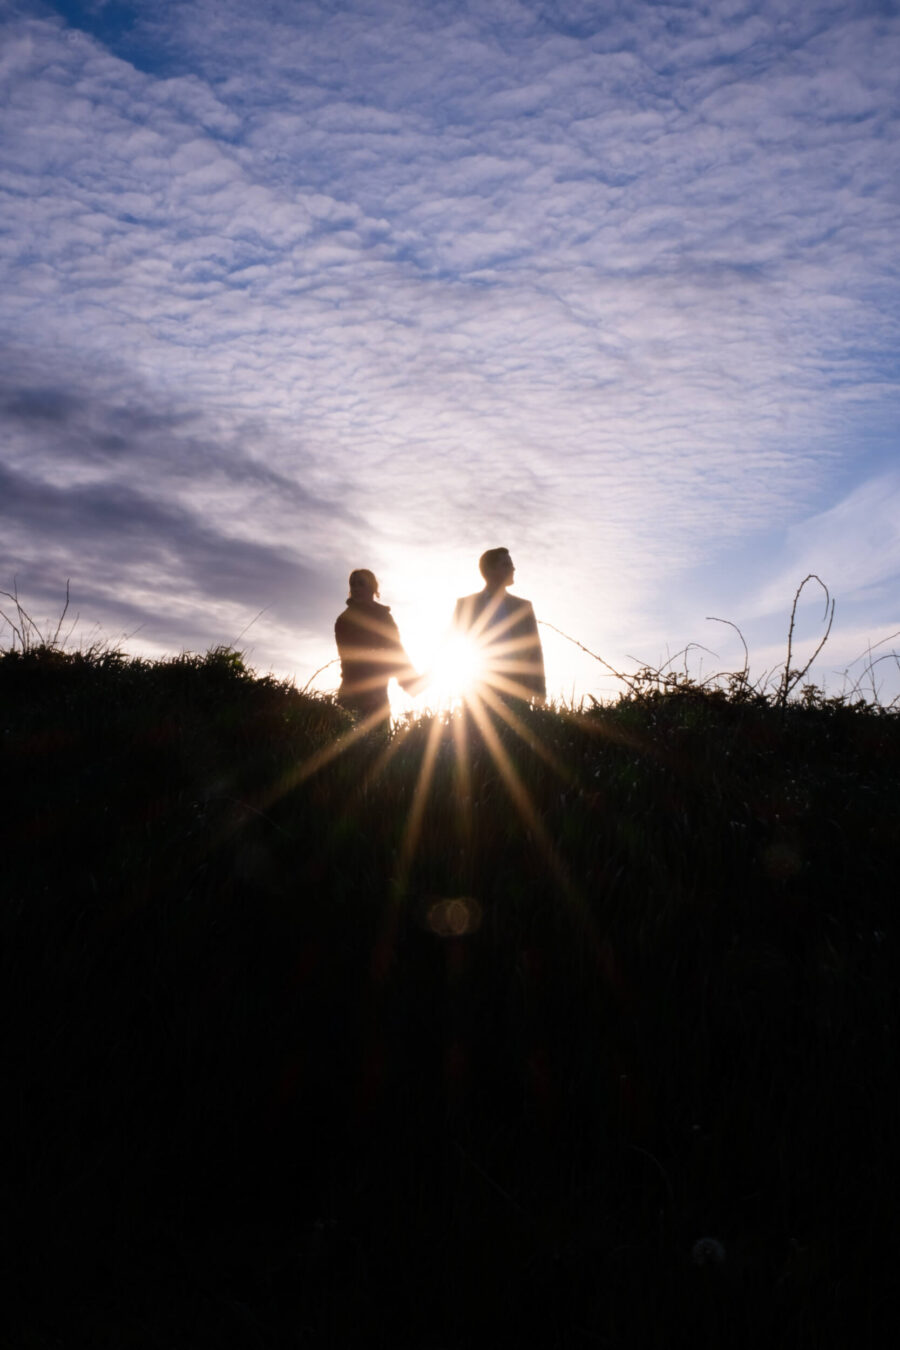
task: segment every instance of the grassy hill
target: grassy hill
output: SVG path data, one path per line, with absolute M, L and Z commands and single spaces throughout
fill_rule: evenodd
M 0 655 L 0 768 L 6 797 L 2 864 L 3 1208 L 0 1258 L 9 1346 L 473 1346 L 509 1339 L 550 1346 L 883 1345 L 877 1324 L 893 1313 L 897 1238 L 897 892 L 900 720 L 894 713 L 809 695 L 783 708 L 737 684 L 728 692 L 645 684 L 610 708 L 520 711 L 518 731 L 496 718 L 459 752 L 465 717 L 424 718 L 395 733 L 362 735 L 332 702 L 250 674 L 232 651 L 149 664 L 112 651 L 81 655 L 40 648 Z

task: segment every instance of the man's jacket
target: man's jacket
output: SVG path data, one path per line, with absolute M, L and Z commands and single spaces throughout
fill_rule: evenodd
M 535 697 L 545 698 L 546 686 L 542 649 L 533 607 L 529 601 L 509 594 L 502 588 L 492 591 L 486 588 L 480 592 L 458 599 L 454 615 L 454 628 L 472 640 L 479 650 L 484 673 L 482 677 L 498 694 L 529 700 Z

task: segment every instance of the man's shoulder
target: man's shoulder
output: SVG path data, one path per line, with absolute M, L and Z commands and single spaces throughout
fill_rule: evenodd
M 533 607 L 532 602 L 522 597 L 507 593 L 507 599 L 511 612 L 518 612 L 522 614 L 533 613 Z
M 456 601 L 454 616 L 456 622 L 470 625 L 475 619 L 479 618 L 491 599 L 491 594 L 487 588 L 469 595 L 461 597 Z
M 486 589 L 459 598 L 456 602 L 456 611 L 478 611 L 491 600 L 493 593 Z M 502 605 L 505 612 L 526 611 L 533 611 L 533 606 L 530 601 L 505 591 L 502 597 Z

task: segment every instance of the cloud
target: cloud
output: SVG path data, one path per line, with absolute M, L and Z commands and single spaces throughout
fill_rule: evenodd
M 198 603 L 211 596 L 252 607 L 265 602 L 281 619 L 306 620 L 309 627 L 324 620 L 333 608 L 336 576 L 328 576 L 285 549 L 227 536 L 213 528 L 197 513 L 149 499 L 146 495 L 118 484 L 91 483 L 62 487 L 0 467 L 0 512 L 9 541 L 25 544 L 32 537 L 44 538 L 49 553 L 63 562 L 68 555 L 75 555 L 81 575 L 117 576 L 124 589 L 158 587 L 161 599 L 172 590 L 188 594 Z
M 259 609 L 266 608 L 269 624 L 308 635 L 328 630 L 346 578 L 340 540 L 352 537 L 361 523 L 337 496 L 320 496 L 299 477 L 279 473 L 266 462 L 266 451 L 277 447 L 279 433 L 259 418 L 221 427 L 197 409 L 159 402 L 129 372 L 88 370 L 75 363 L 53 371 L 57 384 L 45 380 L 20 351 L 8 350 L 0 383 L 0 423 L 4 430 L 4 461 L 0 466 L 0 517 L 4 518 L 0 562 L 7 589 L 18 574 L 26 593 L 54 605 L 66 577 L 81 607 L 93 597 L 105 626 L 139 627 L 163 647 L 181 636 L 192 645 L 222 640 L 222 624 L 241 626 Z
M 783 602 L 788 579 L 794 577 L 799 581 L 808 573 L 818 573 L 827 582 L 829 576 L 837 580 L 831 584 L 840 590 L 841 598 L 852 604 L 868 591 L 887 592 L 895 602 L 900 592 L 900 472 L 894 470 L 863 481 L 832 507 L 791 526 L 786 533 L 784 570 L 779 578 L 765 588 L 756 603 L 757 611 L 764 612 Z
M 75 482 L 103 471 L 108 481 L 126 476 L 128 484 L 162 496 L 198 487 L 208 503 L 220 486 L 276 496 L 294 520 L 319 516 L 331 523 L 354 526 L 360 523 L 339 499 L 317 496 L 298 476 L 287 477 L 253 454 L 258 441 L 268 449 L 278 434 L 252 418 L 221 428 L 196 407 L 174 405 L 170 398 L 155 406 L 151 394 L 131 372 L 106 371 L 56 368 L 52 384 L 23 354 L 7 348 L 0 383 L 0 422 L 6 434 L 6 457 L 8 464 L 40 465 L 48 474 Z

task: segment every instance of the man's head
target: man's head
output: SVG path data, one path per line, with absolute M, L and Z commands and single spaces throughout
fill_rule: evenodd
M 511 585 L 514 578 L 515 568 L 507 548 L 501 547 L 488 550 L 482 554 L 479 560 L 479 569 L 481 574 L 488 586 L 493 588 Z

